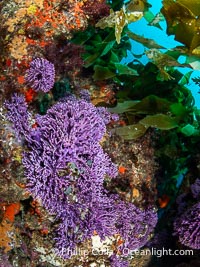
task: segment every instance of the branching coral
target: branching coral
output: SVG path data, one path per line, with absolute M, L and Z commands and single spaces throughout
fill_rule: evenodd
M 121 215 L 123 219 L 119 223 L 117 226 L 118 230 L 120 234 L 124 240 L 122 247 L 125 248 L 132 250 L 139 248 L 145 245 L 148 239 L 150 233 L 151 233 L 155 226 L 157 222 L 157 217 L 155 216 L 155 212 L 151 209 L 147 209 L 143 211 L 136 207 L 132 204 L 123 202 L 121 205 L 121 209 L 123 212 Z
M 200 204 L 198 201 L 198 203 L 194 205 L 190 208 L 185 211 L 180 217 L 175 220 L 174 225 L 174 229 L 175 235 L 179 236 L 179 241 L 184 245 L 194 249 L 200 249 Z
M 123 246 L 133 249 L 143 246 L 147 240 L 157 221 L 157 217 L 152 209 L 144 211 L 137 208 L 131 203 L 124 203 L 117 194 L 110 194 L 103 186 L 105 176 L 115 177 L 117 173 L 117 167 L 112 163 L 110 158 L 103 150 L 99 142 L 100 142 L 106 132 L 106 125 L 112 119 L 116 119 L 116 117 L 111 115 L 105 108 L 95 108 L 90 102 L 70 96 L 59 102 L 50 108 L 44 116 L 37 115 L 35 119 L 37 127 L 32 129 L 29 125 L 28 114 L 25 108 L 25 99 L 15 94 L 10 101 L 5 103 L 8 110 L 8 117 L 13 123 L 17 134 L 24 136 L 27 147 L 26 152 L 24 152 L 22 161 L 25 168 L 25 174 L 27 178 L 27 188 L 34 197 L 40 199 L 45 208 L 51 213 L 56 215 L 59 222 L 56 238 L 55 237 L 57 253 L 64 258 L 71 257 L 67 252 L 67 248 L 73 249 L 81 242 L 91 237 L 95 230 L 102 239 L 115 234 L 119 234 L 124 241 Z M 23 109 L 20 108 L 19 101 Z M 16 125 L 16 120 L 20 126 Z
M 115 255 L 111 256 L 110 259 L 111 267 L 127 267 L 129 266 L 128 261 L 124 260 L 122 260 L 118 257 Z
M 35 91 L 42 91 L 47 92 L 52 89 L 53 85 L 54 85 L 55 73 L 55 69 L 53 64 L 47 60 L 42 58 L 36 58 L 30 63 L 30 67 L 26 73 L 25 78 L 28 84 L 30 84 Z
M 17 135 L 18 136 L 24 135 L 26 136 L 30 129 L 29 124 L 30 115 L 27 111 L 27 104 L 24 100 L 24 97 L 14 94 L 13 98 L 12 99 L 12 109 L 9 109 L 8 113 L 7 114 L 8 117 L 11 122 L 12 120 L 13 125 L 13 129 L 14 128 Z M 9 108 L 10 104 L 7 100 L 5 103 L 5 107 L 7 107 Z

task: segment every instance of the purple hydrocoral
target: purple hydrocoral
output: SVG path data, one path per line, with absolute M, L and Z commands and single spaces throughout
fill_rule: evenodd
M 29 122 L 31 116 L 27 111 L 27 104 L 25 101 L 25 97 L 21 95 L 19 95 L 15 93 L 12 98 L 11 101 L 5 101 L 5 107 L 8 109 L 7 116 L 12 123 L 13 123 L 13 127 L 15 130 L 18 137 L 22 136 L 23 135 L 27 136 L 27 135 L 29 132 L 30 131 Z
M 63 220 L 62 228 L 68 220 L 67 213 L 62 210 L 72 212 L 72 206 L 76 206 L 76 220 L 82 216 L 84 210 L 101 197 L 103 186 L 103 182 L 105 175 L 116 176 L 117 172 L 117 168 L 111 161 L 107 154 L 104 153 L 102 148 L 99 143 L 106 131 L 106 127 L 103 116 L 99 114 L 98 109 L 91 104 L 83 100 L 78 100 L 74 97 L 71 97 L 67 100 L 56 104 L 48 110 L 46 115 L 43 116 L 37 115 L 35 119 L 37 127 L 34 129 L 29 126 L 27 108 L 24 97 L 14 95 L 10 102 L 6 102 L 7 113 L 8 117 L 13 123 L 17 133 L 24 137 L 27 143 L 29 150 L 23 154 L 23 164 L 25 168 L 25 174 L 28 182 L 27 187 L 34 197 L 41 199 L 43 204 L 51 213 L 55 213 L 59 219 Z M 78 207 L 77 202 L 86 204 Z M 88 214 L 91 213 L 91 206 L 88 210 Z M 81 222 L 81 218 L 77 224 Z
M 179 237 L 179 241 L 184 245 L 194 249 L 200 249 L 200 202 L 188 209 L 179 217 L 175 220 L 174 225 L 174 234 L 178 236 Z
M 40 91 L 47 92 L 52 89 L 53 85 L 54 85 L 55 73 L 55 69 L 53 64 L 47 60 L 43 58 L 36 58 L 30 63 L 30 67 L 26 72 L 25 79 L 28 84 L 36 91 Z
M 86 101 L 89 102 L 91 101 L 91 99 L 89 91 L 85 89 L 82 89 L 80 92 L 80 98 L 81 98 Z
M 58 103 L 48 110 L 46 115 L 36 117 L 37 131 L 38 141 L 32 138 L 31 151 L 24 153 L 23 162 L 28 180 L 28 185 L 29 189 L 35 197 L 39 197 L 43 200 L 43 204 L 54 213 L 55 205 L 50 203 L 45 199 L 52 199 L 59 195 L 61 199 L 71 203 L 71 195 L 76 193 L 78 201 L 92 201 L 92 193 L 97 197 L 95 193 L 100 185 L 101 187 L 106 174 L 111 174 L 116 175 L 117 171 L 116 166 L 112 164 L 111 160 L 103 151 L 99 143 L 105 133 L 106 129 L 104 122 L 97 112 L 95 107 L 90 103 L 80 100 L 69 100 L 65 102 Z M 71 194 L 67 195 L 64 190 L 66 188 L 71 188 Z M 49 184 L 47 188 L 41 192 L 41 188 Z M 30 133 L 32 137 L 34 133 Z
M 124 242 L 120 248 L 121 249 L 126 248 L 132 250 L 137 249 L 143 246 L 147 243 L 149 236 L 152 231 L 157 223 L 157 219 L 156 212 L 151 208 L 145 210 L 141 210 L 131 203 L 122 202 L 120 205 L 121 215 L 120 213 L 121 220 L 119 220 L 117 226 L 118 232 L 124 241 Z
M 70 211 L 63 211 L 62 218 L 66 218 L 60 225 L 58 230 L 56 247 L 59 255 L 65 259 L 68 255 L 65 254 L 67 248 L 73 249 L 73 244 L 78 243 L 92 236 L 93 232 L 96 231 L 101 239 L 116 234 L 120 236 L 123 242 L 118 248 L 122 254 L 123 250 L 130 251 L 142 247 L 148 240 L 150 234 L 153 230 L 157 222 L 157 217 L 153 209 L 144 211 L 137 208 L 131 203 L 124 203 L 124 201 L 120 200 L 119 196 L 115 194 L 111 195 L 104 191 L 101 196 L 101 199 L 97 199 L 90 203 L 84 204 L 76 203 Z M 72 224 L 76 234 L 72 231 L 70 227 Z M 64 213 L 68 213 L 68 216 L 63 215 Z M 69 217 L 70 215 L 70 219 L 66 219 Z
M 13 123 L 18 134 L 24 137 L 27 147 L 26 152 L 24 152 L 22 162 L 25 168 L 25 174 L 27 178 L 27 188 L 34 198 L 40 199 L 45 208 L 51 213 L 56 215 L 56 217 L 60 223 L 57 229 L 56 243 L 57 253 L 64 258 L 70 257 L 66 252 L 66 248 L 73 249 L 78 244 L 93 235 L 94 229 L 102 239 L 113 234 L 120 234 L 124 241 L 124 245 L 132 249 L 140 247 L 147 241 L 149 233 L 153 230 L 157 220 L 156 214 L 152 210 L 142 211 L 134 206 L 132 203 L 126 203 L 121 200 L 118 195 L 110 194 L 104 189 L 103 184 L 105 176 L 115 177 L 117 173 L 117 167 L 112 163 L 110 158 L 103 150 L 99 143 L 106 132 L 106 125 L 112 117 L 105 108 L 97 108 L 87 101 L 73 97 L 69 97 L 50 108 L 44 116 L 38 115 L 35 118 L 37 127 L 32 129 L 29 125 L 30 120 L 24 98 L 14 94 L 10 102 L 6 102 L 6 107 L 8 110 L 8 117 Z M 19 99 L 23 109 L 18 105 Z
M 112 255 L 110 258 L 111 267 L 127 267 L 129 266 L 129 262 L 125 260 L 121 259 L 120 259 L 119 255 L 118 258 L 116 255 Z

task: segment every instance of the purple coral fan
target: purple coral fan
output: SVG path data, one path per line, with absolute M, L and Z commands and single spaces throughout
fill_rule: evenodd
M 192 194 L 195 199 L 199 199 L 200 197 L 200 179 L 198 179 L 200 178 L 196 179 L 195 183 L 191 185 L 191 190 Z
M 176 235 L 179 237 L 179 241 L 184 245 L 194 249 L 200 249 L 200 202 L 188 209 L 179 217 L 175 220 L 174 225 L 174 235 Z
M 120 248 L 121 249 L 126 248 L 132 250 L 137 249 L 143 246 L 147 243 L 149 236 L 152 231 L 157 223 L 157 219 L 156 212 L 151 208 L 144 210 L 144 211 L 138 208 L 134 205 L 132 203 L 128 203 L 122 202 L 120 206 L 121 214 L 120 213 L 121 219 L 121 221 L 119 220 L 116 226 L 121 237 L 123 238 L 124 242 Z
M 40 91 L 47 92 L 52 89 L 53 85 L 54 85 L 55 73 L 55 69 L 53 64 L 47 60 L 42 58 L 35 58 L 30 64 L 30 68 L 26 71 L 25 78 L 26 82 L 36 91 Z
M 27 179 L 27 188 L 34 198 L 40 199 L 43 205 L 50 213 L 55 214 L 60 223 L 56 232 L 57 234 L 55 239 L 57 253 L 64 258 L 71 256 L 66 253 L 66 248 L 74 249 L 76 245 L 93 235 L 94 229 L 102 239 L 117 233 L 125 240 L 124 245 L 132 249 L 140 247 L 144 245 L 148 238 L 149 233 L 153 230 L 157 221 L 157 217 L 153 209 L 144 211 L 137 208 L 131 203 L 125 203 L 115 194 L 110 194 L 104 188 L 103 183 L 106 175 L 114 178 L 117 174 L 117 167 L 103 150 L 99 142 L 100 142 L 106 132 L 106 125 L 112 117 L 105 108 L 97 108 L 87 101 L 73 97 L 67 98 L 51 107 L 45 115 L 37 115 L 35 119 L 37 127 L 32 129 L 29 125 L 29 117 L 24 98 L 14 94 L 10 102 L 6 102 L 7 114 L 14 126 L 18 134 L 24 137 L 27 146 L 26 150 L 23 154 L 22 162 L 24 166 Z M 20 99 L 21 106 L 17 105 Z
M 27 107 L 28 107 L 27 103 L 25 101 L 25 97 L 21 95 L 15 94 L 14 95 L 11 100 L 12 101 L 5 101 L 5 107 L 8 109 L 7 116 L 9 119 L 13 124 L 13 128 L 14 128 L 16 132 L 18 137 L 22 136 L 23 135 L 27 135 L 28 134 L 30 129 L 29 125 L 30 115 L 27 111 Z

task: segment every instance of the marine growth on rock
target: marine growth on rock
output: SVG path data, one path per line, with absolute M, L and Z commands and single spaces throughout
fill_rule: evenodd
M 23 140 L 26 147 L 22 161 L 25 171 L 25 175 L 27 179 L 27 188 L 34 198 L 39 199 L 45 208 L 58 219 L 59 223 L 55 237 L 55 247 L 58 254 L 64 258 L 69 258 L 67 249 L 73 249 L 79 244 L 92 236 L 95 230 L 102 239 L 108 236 L 119 234 L 123 240 L 120 249 L 124 247 L 131 249 L 135 249 L 142 246 L 147 242 L 149 235 L 154 228 L 157 222 L 157 216 L 153 209 L 141 210 L 131 203 L 125 202 L 116 194 L 109 193 L 104 187 L 103 183 L 106 176 L 113 178 L 117 176 L 117 167 L 103 150 L 100 142 L 106 132 L 106 125 L 113 119 L 117 119 L 116 115 L 111 115 L 106 108 L 101 107 L 99 108 L 90 103 L 88 98 L 78 99 L 72 95 L 57 103 L 50 108 L 45 115 L 36 115 L 34 124 L 37 127 L 32 128 L 30 122 L 34 120 L 28 112 L 24 97 L 15 93 L 10 101 L 6 101 L 5 106 L 8 109 L 7 116 L 12 123 L 18 137 Z

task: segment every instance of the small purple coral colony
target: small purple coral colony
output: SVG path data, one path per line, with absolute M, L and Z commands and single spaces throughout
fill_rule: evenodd
M 185 211 L 180 217 L 175 220 L 174 224 L 174 228 L 175 234 L 179 237 L 179 241 L 184 245 L 194 249 L 200 249 L 200 202 L 197 203 L 190 208 Z
M 116 119 L 116 116 L 111 115 L 106 108 L 100 108 L 96 107 L 85 99 L 78 99 L 73 96 L 70 96 L 51 107 L 45 115 L 37 115 L 35 118 L 36 128 L 32 128 L 29 122 L 33 120 L 27 110 L 24 97 L 15 94 L 10 101 L 6 101 L 5 105 L 8 111 L 7 116 L 12 123 L 18 135 L 25 139 L 26 147 L 26 152 L 23 153 L 23 163 L 27 180 L 27 188 L 34 198 L 40 199 L 43 205 L 50 213 L 55 215 L 59 222 L 55 238 L 55 245 L 57 253 L 64 258 L 68 258 L 67 249 L 73 249 L 81 242 L 92 237 L 95 230 L 102 239 L 119 233 L 123 241 L 120 248 L 136 249 L 142 246 L 147 242 L 149 235 L 154 228 L 157 222 L 157 215 L 153 209 L 141 210 L 131 203 L 125 202 L 116 194 L 112 194 L 105 189 L 103 184 L 105 177 L 115 178 L 117 174 L 117 167 L 103 150 L 100 142 L 106 132 L 106 125 L 112 119 Z
M 36 58 L 30 63 L 30 67 L 26 72 L 25 79 L 28 84 L 36 91 L 40 91 L 47 92 L 52 89 L 53 85 L 54 85 L 55 73 L 55 69 L 53 64 L 47 60 L 42 58 Z

